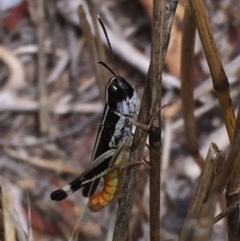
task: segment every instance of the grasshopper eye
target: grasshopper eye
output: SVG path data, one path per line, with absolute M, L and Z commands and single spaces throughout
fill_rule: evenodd
M 125 95 L 123 89 L 119 86 L 116 84 L 114 83 L 110 85 L 108 89 L 108 98 L 114 101 L 115 102 L 119 102 L 125 99 Z
M 118 92 L 118 87 L 116 85 L 112 85 L 111 87 L 111 91 L 114 92 Z

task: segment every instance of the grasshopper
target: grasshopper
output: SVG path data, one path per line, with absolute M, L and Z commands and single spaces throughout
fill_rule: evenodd
M 100 61 L 99 63 L 108 69 L 113 75 L 109 80 L 106 86 L 105 93 L 105 105 L 100 125 L 98 131 L 93 151 L 90 165 L 82 174 L 67 185 L 55 191 L 51 195 L 51 200 L 61 201 L 82 187 L 82 193 L 84 197 L 89 197 L 88 207 L 94 212 L 99 211 L 113 200 L 117 195 L 121 186 L 122 176 L 122 169 L 113 167 L 118 166 L 126 159 L 127 150 L 130 144 L 131 129 L 133 124 L 134 125 L 149 131 L 152 121 L 151 121 L 150 125 L 144 125 L 134 120 L 134 117 L 137 115 L 139 107 L 139 99 L 135 90 L 124 78 L 117 74 L 104 63 Z M 116 63 L 108 36 L 104 25 L 99 16 L 98 20 L 103 30 L 116 67 Z M 104 186 L 101 192 L 95 194 L 99 181 L 102 176 L 104 179 Z M 118 73 L 117 68 L 116 71 Z

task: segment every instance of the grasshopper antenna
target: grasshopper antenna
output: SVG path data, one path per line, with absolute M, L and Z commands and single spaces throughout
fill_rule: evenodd
M 101 61 L 97 62 L 103 66 L 117 78 L 118 77 L 112 69 L 105 63 Z
M 115 67 L 117 75 L 114 72 L 109 66 L 101 61 L 97 62 L 102 65 L 106 68 L 116 77 L 120 76 L 117 68 L 116 61 L 112 48 L 112 46 L 111 46 L 109 38 L 104 24 L 102 21 L 102 20 L 98 14 L 97 16 L 97 20 L 98 18 L 99 24 L 100 24 L 106 38 L 108 46 L 112 56 L 112 58 L 114 62 Z

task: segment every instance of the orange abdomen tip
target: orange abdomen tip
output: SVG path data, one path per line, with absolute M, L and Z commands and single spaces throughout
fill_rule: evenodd
M 104 179 L 104 186 L 101 192 L 95 194 L 89 198 L 88 205 L 89 209 L 93 212 L 97 212 L 104 208 L 106 206 L 117 196 L 121 186 L 122 180 L 122 171 L 119 169 L 114 169 L 108 173 L 103 177 Z

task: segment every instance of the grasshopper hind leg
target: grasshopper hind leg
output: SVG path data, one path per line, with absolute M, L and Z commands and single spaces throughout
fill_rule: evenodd
M 51 200 L 58 201 L 60 201 L 66 198 L 72 193 L 73 193 L 73 192 L 70 185 L 69 184 L 65 186 L 64 187 L 53 192 L 52 191 L 50 198 L 51 196 Z
M 78 190 L 82 187 L 82 182 L 85 180 L 79 177 L 77 178 L 67 185 L 63 187 L 60 189 L 58 189 L 52 193 L 51 194 L 51 199 L 55 201 L 60 201 L 66 198 L 73 193 Z

